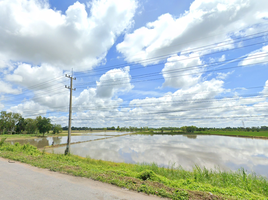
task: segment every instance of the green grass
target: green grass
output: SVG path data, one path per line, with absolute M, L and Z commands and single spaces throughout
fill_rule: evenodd
M 86 177 L 112 184 L 132 190 L 143 192 L 173 199 L 268 199 L 268 179 L 253 174 L 248 174 L 242 169 L 235 172 L 225 172 L 218 170 L 210 170 L 196 166 L 190 171 L 179 168 L 170 167 L 168 168 L 160 167 L 155 164 L 137 164 L 117 163 L 106 161 L 98 160 L 71 155 L 66 156 L 57 154 L 49 154 L 40 151 L 35 147 L 28 144 L 24 145 L 17 144 L 13 145 L 4 143 L 0 148 L 0 156 L 6 158 L 19 161 L 30 164 L 34 166 L 77 176 Z
M 0 145 L 1 147 L 3 145 L 6 139 L 7 138 L 1 138 Z
M 193 133 L 175 132 L 164 131 L 163 133 L 159 132 L 148 132 L 150 131 L 144 132 L 137 132 L 134 134 L 141 134 L 152 135 L 156 134 L 165 135 L 178 135 L 187 134 L 204 135 L 215 135 L 232 136 L 248 137 L 263 138 L 268 138 L 268 131 L 253 132 L 241 131 L 225 131 L 221 130 L 219 131 L 213 130 L 209 130 L 207 131 L 196 131 Z
M 0 135 L 0 138 L 15 139 L 21 139 L 19 138 L 25 139 L 30 138 L 43 137 L 43 136 L 43 134 L 2 134 L 4 135 Z M 45 137 L 48 136 L 65 136 L 69 135 L 64 133 L 56 134 L 48 133 L 50 134 L 46 134 L 44 135 Z
M 223 130 L 219 131 L 210 130 L 208 131 L 197 131 L 194 133 L 199 134 L 207 134 L 220 135 L 237 136 L 255 137 L 267 137 L 268 139 L 268 131 L 258 131 L 260 132 L 254 131 L 256 132 L 248 131 L 250 132 L 244 131 L 221 131 Z
M 39 134 L 38 133 L 34 134 L 0 134 L 0 138 L 15 139 L 26 138 L 24 139 L 28 138 L 43 137 L 43 134 Z M 87 131 L 83 130 L 72 130 L 72 134 L 76 134 L 74 135 L 81 134 L 90 133 L 99 132 L 103 132 L 105 131 L 92 130 L 94 131 L 85 130 Z M 68 132 L 67 130 L 63 130 L 61 133 L 57 134 L 53 134 L 51 130 L 47 135 L 47 132 L 44 136 L 46 137 L 47 136 L 68 136 Z M 106 132 L 115 132 L 110 130 L 108 131 Z

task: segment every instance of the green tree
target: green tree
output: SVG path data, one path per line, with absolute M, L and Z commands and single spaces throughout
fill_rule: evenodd
M 194 131 L 195 131 L 197 127 L 195 126 L 187 126 L 186 129 L 187 132 L 190 133 L 194 133 Z
M 182 132 L 185 133 L 186 133 L 186 126 L 182 126 L 184 127 L 181 127 Z
M 5 111 L 1 111 L 0 116 L 0 130 L 2 134 L 5 134 L 6 130 L 7 122 L 7 117 L 8 119 L 7 114 L 7 112 Z
M 4 132 L 5 127 L 4 124 L 4 120 L 0 118 L 0 134 L 3 134 Z
M 49 132 L 52 128 L 51 120 L 49 118 L 38 116 L 36 119 L 37 123 L 38 124 L 36 124 L 39 131 L 39 132 L 43 134 L 43 137 L 45 133 L 49 133 Z
M 52 128 L 53 130 L 53 134 L 57 134 L 61 132 L 62 132 L 62 128 L 61 125 L 57 124 L 54 124 Z
M 16 125 L 22 117 L 19 113 L 15 113 L 3 111 L 1 111 L 0 116 L 1 125 L 0 123 L 1 132 L 3 133 L 7 133 L 12 134 L 14 131 L 15 133 L 15 127 Z
M 37 121 L 35 119 L 28 118 L 24 120 L 26 121 L 25 122 L 26 126 L 25 124 L 25 129 L 28 134 L 32 134 L 36 133 L 37 129 Z
M 182 127 L 181 128 L 182 132 L 187 133 L 195 133 L 193 132 L 198 129 L 197 128 L 196 126 L 184 126 Z
M 17 134 L 21 134 L 23 130 L 24 131 L 25 131 L 26 123 L 24 118 L 22 117 L 21 117 L 16 125 L 16 126 L 15 130 Z

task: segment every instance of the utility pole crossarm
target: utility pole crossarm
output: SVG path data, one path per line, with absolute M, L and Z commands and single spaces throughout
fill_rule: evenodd
M 69 109 L 69 115 L 68 130 L 68 135 L 67 144 L 65 152 L 65 155 L 68 155 L 70 153 L 70 149 L 71 135 L 71 126 L 72 110 L 72 91 L 77 89 L 74 88 L 73 90 L 73 80 L 75 80 L 77 79 L 73 77 L 73 74 L 72 76 L 65 74 L 65 77 L 70 78 L 70 86 L 65 85 L 65 89 L 66 88 L 70 90 L 70 94 Z

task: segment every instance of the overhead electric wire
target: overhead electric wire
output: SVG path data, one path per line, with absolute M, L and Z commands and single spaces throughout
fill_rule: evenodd
M 132 83 L 143 82 L 158 80 L 164 79 L 162 76 L 161 78 L 157 78 L 144 80 L 133 81 L 124 83 L 114 83 L 105 85 L 105 84 L 103 85 L 102 83 L 101 87 L 109 86 L 107 87 L 109 87 L 117 85 L 123 85 Z M 206 71 L 206 73 L 209 72 L 221 71 L 224 70 L 237 68 L 253 65 L 264 64 L 262 63 L 267 63 L 267 61 L 263 61 L 265 62 L 261 62 L 245 65 L 229 67 L 218 69 L 214 69 Z M 168 78 L 178 77 L 182 76 L 191 75 L 199 74 L 203 74 L 203 72 L 199 72 L 201 73 L 194 73 L 184 74 L 169 76 Z M 97 85 L 86 85 L 86 87 L 94 87 Z M 78 88 L 85 88 L 83 87 L 75 87 Z
M 60 78 L 64 78 L 64 76 L 60 77 L 57 77 L 43 82 L 36 85 L 37 84 L 30 86 L 28 86 L 29 89 L 36 88 L 34 87 L 38 87 L 41 85 L 39 84 L 44 85 L 46 83 L 47 83 Z M 264 32 L 256 33 L 251 35 L 245 36 L 248 37 L 249 37 L 260 34 L 267 33 L 268 31 L 262 31 Z M 224 42 L 220 42 L 216 43 L 204 46 L 201 48 L 214 45 L 223 43 Z M 241 40 L 242 40 L 246 41 L 245 40 L 255 39 L 257 38 L 253 38 L 245 39 L 245 37 L 241 38 Z M 193 49 L 188 50 L 191 51 L 195 49 L 197 48 L 195 48 Z M 258 36 L 258 37 L 262 37 L 263 35 L 262 36 Z M 245 48 L 243 47 L 238 47 L 241 48 Z M 233 44 L 233 42 L 231 39 L 230 42 L 231 40 Z M 200 48 L 202 47 L 197 47 Z M 228 49 L 231 50 L 233 49 Z M 192 59 L 191 57 L 190 59 Z M 77 73 L 79 73 L 78 71 Z
M 199 56 L 193 56 L 195 57 L 191 57 L 180 59 L 174 61 L 170 61 L 167 63 L 174 63 L 182 61 L 189 60 L 196 58 L 199 58 Z M 147 65 L 147 69 L 149 67 L 158 66 L 156 65 L 161 65 L 164 63 L 158 63 L 156 64 L 152 64 L 148 66 Z M 233 58 L 228 60 L 222 61 L 221 61 L 223 64 L 224 66 L 225 62 L 233 60 L 237 60 L 238 58 Z M 85 77 L 89 77 L 92 76 L 103 75 L 103 73 L 100 74 L 86 75 L 82 76 Z M 131 71 L 138 69 L 144 69 L 144 67 L 140 67 L 136 68 L 131 68 Z M 202 66 L 208 64 L 214 64 L 212 63 L 206 63 L 201 65 L 197 65 L 194 67 Z M 115 72 L 110 71 L 109 73 L 118 73 L 118 71 L 113 71 Z M 242 58 L 247 56 L 249 55 L 244 55 L 244 56 L 239 58 L 239 59 L 243 59 Z M 88 83 L 92 83 L 96 81 L 92 81 L 90 82 L 85 82 Z M 220 52 L 215 52 L 211 54 L 219 53 Z M 257 43 L 260 44 L 264 42 L 259 42 L 261 43 Z M 253 45 L 248 45 L 250 46 L 245 46 L 248 47 Z M 241 48 L 245 48 L 243 47 L 238 47 Z M 220 63 L 218 62 L 213 62 L 216 63 Z M 227 50 L 225 51 L 229 51 L 231 50 Z M 79 77 L 77 78 L 81 78 L 81 76 Z M 80 85 L 79 82 L 78 85 Z M 235 49 L 230 49 L 233 50 Z M 157 73 L 159 72 L 154 72 Z M 255 43 L 254 45 L 256 45 Z M 260 55 L 259 53 L 258 55 Z M 161 73 L 160 71 L 159 73 Z M 265 55 L 265 52 L 264 53 Z
M 156 72 L 138 75 L 133 76 L 132 75 L 131 80 L 134 79 L 138 78 L 143 77 L 157 76 L 162 75 L 169 72 L 181 72 L 190 71 L 194 70 L 194 68 L 200 69 L 200 67 L 207 67 L 202 69 L 206 69 L 210 67 L 214 67 L 220 65 L 225 65 L 226 62 L 230 62 L 227 64 L 238 62 L 242 62 L 236 58 L 233 59 L 226 60 L 224 61 L 211 63 L 207 64 L 195 65 L 184 68 L 175 69 L 162 71 L 160 72 Z M 260 53 L 257 55 L 248 56 L 246 59 L 249 60 L 260 58 L 268 57 L 268 54 L 265 52 L 261 53 Z M 76 86 L 82 85 L 90 83 L 95 83 L 93 84 L 97 83 L 93 81 L 91 82 L 87 82 L 81 83 L 76 84 Z M 116 79 L 112 81 L 130 80 L 129 79 L 131 78 L 119 78 L 121 79 Z M 213 71 L 216 71 L 221 70 L 223 69 L 213 69 Z M 102 81 L 102 83 L 109 82 L 111 81 L 109 80 L 105 81 Z M 190 74 L 183 74 L 180 76 L 188 75 L 192 75 Z M 267 61 L 264 61 L 264 63 L 268 63 L 268 59 Z M 203 71 L 196 74 L 204 73 Z M 242 67 L 247 65 L 241 65 L 241 66 Z M 237 66 L 237 67 L 241 67 L 239 66 Z M 207 72 L 206 70 L 205 72 Z M 121 82 L 120 84 L 122 84 Z M 263 55 L 265 56 L 262 56 Z M 110 87 L 110 84 L 109 85 Z
M 31 90 L 32 88 L 26 88 L 28 89 L 24 88 L 21 92 L 22 93 L 16 94 L 10 94 L 4 95 L 8 97 L 15 96 L 16 96 L 16 100 L 19 100 L 20 96 L 23 99 L 26 97 L 24 96 L 31 95 L 33 92 L 35 96 L 36 95 L 39 93 L 44 92 L 44 90 L 51 87 L 51 85 L 47 85 L 47 86 L 40 88 L 34 88 L 36 90 Z M 61 81 L 63 82 L 55 82 L 58 84 L 64 83 L 66 81 Z M 24 90 L 28 90 L 29 91 L 24 91 Z M 44 85 L 46 85 L 45 83 Z
M 196 110 L 200 110 L 200 109 L 194 109 L 193 107 L 200 103 L 209 102 L 216 102 L 214 103 L 221 101 L 225 102 L 225 101 L 229 103 L 230 99 L 231 100 L 242 100 L 237 97 L 226 97 L 222 99 L 213 99 L 209 98 L 203 99 L 197 99 L 191 100 L 193 99 L 187 99 L 175 101 L 171 101 L 169 102 L 166 100 L 163 102 L 159 102 L 145 103 L 138 104 L 135 108 L 135 106 L 131 107 L 128 107 L 129 109 L 143 108 L 154 107 L 155 109 L 155 104 L 157 103 L 157 105 L 169 103 L 180 103 L 180 102 L 185 103 L 190 103 L 188 102 L 194 103 L 189 111 Z M 112 110 L 113 109 L 119 108 L 120 109 L 120 105 L 116 107 L 103 108 L 91 109 L 93 108 L 87 109 L 87 107 L 83 107 L 83 111 L 75 111 L 75 113 L 79 113 L 87 111 L 101 111 L 114 112 L 125 113 L 129 113 L 134 110 L 121 111 L 123 110 Z M 254 95 L 256 94 L 252 94 L 250 95 L 238 96 L 241 97 L 248 97 L 263 98 L 268 97 L 268 95 L 258 96 Z M 250 108 L 246 105 L 249 105 L 245 103 L 241 105 L 232 105 L 231 108 L 241 106 L 248 108 Z M 66 108 L 66 111 L 59 111 L 62 112 L 67 112 L 68 108 L 67 104 L 66 106 L 58 107 L 53 107 L 52 109 L 62 108 Z M 42 114 L 47 114 L 56 112 L 58 111 L 47 111 Z M 202 110 L 215 109 L 210 107 L 209 108 L 205 108 L 201 109 Z M 215 108 L 225 108 L 229 106 L 228 104 L 227 106 L 217 107 Z M 260 107 L 268 107 L 266 106 L 256 106 L 257 108 Z M 73 108 L 79 108 L 79 106 L 73 106 Z M 37 116 L 41 113 L 37 111 L 38 115 Z M 246 101 L 248 99 L 241 99 L 244 100 Z M 24 111 L 28 111 L 26 108 Z M 33 117 L 35 113 L 32 113 Z M 145 107 L 144 105 L 149 105 Z M 184 112 L 188 110 L 183 110 Z M 252 102 L 249 104 L 253 104 Z M 175 111 L 171 111 L 169 112 L 173 112 Z
M 227 112 L 234 111 L 233 109 L 235 108 L 241 108 L 239 107 L 245 108 L 245 106 L 239 105 L 235 106 L 223 106 L 213 107 L 201 108 L 197 108 L 174 110 L 163 111 L 153 112 L 147 112 L 149 111 L 142 112 L 132 113 L 134 112 L 129 112 L 127 113 L 131 115 L 129 116 L 125 115 L 123 116 L 111 116 L 113 117 L 106 116 L 102 116 L 104 117 L 98 116 L 97 118 L 102 118 L 106 119 L 115 118 L 129 118 L 129 117 L 133 120 L 135 120 L 135 115 L 139 116 L 140 115 L 147 116 L 162 114 L 170 114 L 179 113 L 184 112 L 182 113 L 188 112 L 206 110 L 206 111 L 210 110 L 219 109 L 224 109 L 233 108 L 231 109 L 233 110 L 224 110 Z M 173 117 L 181 117 L 181 115 L 165 115 L 166 118 Z M 267 106 L 256 106 L 253 108 L 268 108 L 268 104 Z M 39 112 L 37 115 L 31 114 L 33 115 L 28 115 L 28 117 L 39 116 L 40 114 Z M 86 119 L 81 118 L 77 120 L 88 120 Z M 114 113 L 116 111 L 110 111 L 110 113 Z M 54 113 L 52 112 L 48 112 L 45 114 Z M 121 113 L 123 112 L 119 112 L 119 114 Z M 148 116 L 147 118 L 144 119 L 148 119 Z M 75 118 L 71 119 L 74 120 Z M 96 118 L 94 119 L 97 120 Z M 248 108 L 247 106 L 246 108 Z M 242 109 L 238 109 L 240 110 Z M 216 114 L 218 114 L 217 112 Z M 75 117 L 74 115 L 73 117 Z
M 65 91 L 69 91 L 67 90 L 66 90 L 66 88 L 54 90 L 51 90 L 55 92 L 53 93 L 46 94 L 40 95 L 39 95 L 30 99 L 29 100 L 33 101 L 37 101 L 36 100 L 51 96 L 52 95 L 57 95 L 65 92 Z M 22 100 L 20 99 L 15 99 L 17 100 L 12 100 L 12 103 L 19 102 Z M 24 100 L 27 100 L 27 99 L 24 98 Z M 65 89 L 65 90 L 62 90 L 64 89 Z M 6 105 L 8 105 L 7 103 Z
M 153 73 L 145 74 L 139 76 L 143 76 L 144 77 L 145 75 L 145 77 L 148 76 L 150 77 L 150 74 L 151 74 L 152 77 L 153 75 L 152 74 L 155 74 L 159 72 L 157 72 Z M 36 88 L 37 86 L 37 88 L 41 86 L 43 85 L 41 84 L 45 85 L 45 83 L 41 83 L 39 84 L 38 84 L 34 87 Z M 219 70 L 229 69 L 231 68 L 223 68 L 225 69 L 221 69 Z M 54 79 L 55 80 L 55 79 L 62 78 L 64 77 L 59 77 Z M 197 49 L 202 47 L 197 47 L 199 48 L 194 48 Z M 53 79 L 50 79 L 52 80 L 48 80 L 50 81 L 54 80 Z M 147 61 L 149 62 L 150 61 L 151 63 L 151 60 Z M 217 70 L 212 70 L 215 71 L 219 71 Z M 157 80 L 155 79 L 150 79 L 153 80 Z M 138 75 L 137 77 L 140 78 Z M 234 44 L 234 42 L 231 43 Z M 49 95 L 51 95 L 50 92 Z M 255 38 L 250 38 L 253 39 Z M 207 47 L 209 46 L 208 44 Z M 243 65 L 246 66 L 248 65 Z M 185 74 L 188 75 L 190 74 Z M 259 32 L 258 34 L 260 34 Z M 261 37 L 260 35 L 259 37 Z M 249 38 L 248 40 L 250 40 Z M 244 41 L 246 41 L 245 39 Z M 212 43 L 211 45 L 213 45 Z M 255 43 L 254 45 L 256 45 Z M 213 47 L 212 49 L 214 49 Z M 219 53 L 218 51 L 217 53 Z M 191 57 L 190 59 L 192 59 Z M 142 81 L 144 81 L 143 79 Z M 148 81 L 147 79 L 146 81 Z M 29 89 L 31 89 L 30 87 Z M 44 96 L 46 96 L 45 94 Z M 111 84 L 110 85 L 111 87 Z
M 28 91 L 23 92 L 19 94 L 13 95 L 15 94 L 11 95 L 8 96 L 16 96 L 16 99 L 20 98 L 20 96 L 24 96 L 22 97 L 23 99 L 24 97 L 25 96 L 30 95 L 34 93 L 36 95 L 39 93 L 45 92 L 47 89 L 52 87 L 54 87 L 50 85 L 42 88 L 39 88 L 35 90 L 32 90 L 28 89 Z M 57 82 L 57 84 L 60 84 L 65 82 Z M 57 86 L 59 87 L 56 87 L 57 88 L 62 88 L 62 86 Z M 54 88 L 52 89 L 55 89 L 55 86 Z M 50 88 L 49 90 L 51 90 Z
M 35 89 L 41 86 L 46 85 L 47 85 L 47 83 L 60 79 L 65 77 L 63 75 L 62 77 L 58 77 L 51 79 L 45 81 L 39 82 L 37 84 L 29 86 L 24 86 L 22 87 L 27 87 L 27 89 Z M 23 88 L 23 90 L 26 90 L 26 88 Z
M 209 98 L 195 99 L 185 99 L 185 95 L 186 96 L 190 96 L 195 95 L 202 93 L 202 95 L 204 95 L 209 93 L 211 92 L 207 92 L 201 91 L 203 92 L 199 92 L 187 94 L 183 94 L 183 97 L 184 99 L 178 100 L 172 100 L 169 102 L 181 103 L 190 102 L 198 103 L 201 102 L 208 102 L 217 100 L 218 101 L 228 100 L 233 99 L 237 100 L 237 98 L 242 97 L 244 98 L 249 97 L 254 97 L 263 98 L 268 97 L 268 95 L 264 95 L 260 96 L 260 93 L 256 94 L 247 94 L 234 97 L 232 96 L 225 96 L 221 97 L 217 95 L 216 99 L 214 95 L 213 99 Z M 254 87 L 250 87 L 244 88 L 246 87 L 240 88 L 236 88 L 232 90 L 234 91 L 241 90 L 245 90 L 261 88 L 268 88 L 268 86 L 252 86 Z M 159 98 L 164 98 L 171 97 L 173 98 L 180 97 L 181 94 L 177 95 L 174 94 L 170 95 L 164 94 L 166 95 Z M 120 105 L 116 105 L 115 107 L 111 107 L 110 105 L 109 109 L 112 108 L 121 108 L 119 107 L 126 108 L 121 106 L 123 106 L 128 104 L 128 106 L 130 102 L 124 104 L 120 103 Z M 62 106 L 58 107 L 53 107 L 53 109 L 56 109 L 65 107 L 66 106 Z M 124 99 L 124 101 L 131 101 L 134 99 L 130 98 L 132 99 Z M 140 106 L 144 105 L 144 103 L 138 103 L 139 107 Z M 145 103 L 146 105 L 156 103 L 154 102 L 152 103 Z M 73 108 L 77 108 L 81 106 L 73 106 Z M 158 99 L 157 103 L 162 103 L 160 102 L 158 97 L 157 101 Z M 113 101 L 118 99 L 108 99 Z M 168 102 L 165 98 L 163 101 Z M 141 101 L 146 100 L 148 99 L 144 99 Z M 82 107 L 85 108 L 90 108 L 88 107 Z M 135 105 L 137 104 L 133 104 L 133 106 Z
M 151 107 L 155 109 L 158 106 L 163 106 L 163 104 L 169 104 L 167 105 L 182 103 L 180 106 L 184 105 L 188 103 L 192 103 L 189 105 L 192 107 L 198 106 L 198 104 L 211 102 L 215 103 L 220 102 L 224 103 L 226 102 L 231 103 L 229 102 L 234 102 L 238 100 L 248 100 L 246 99 L 239 99 L 236 97 L 230 98 L 232 97 L 226 97 L 228 98 L 218 99 L 205 99 L 185 100 L 179 100 L 171 101 L 163 100 L 164 102 L 159 101 L 150 103 L 139 103 L 131 105 L 128 107 L 123 107 L 121 104 L 117 106 L 106 108 L 93 108 L 84 106 L 84 107 L 77 106 L 73 106 L 73 109 L 78 108 L 83 108 L 83 111 L 76 111 L 76 113 L 79 113 L 87 111 L 109 111 L 113 112 L 114 110 L 111 109 L 117 109 L 117 111 L 122 112 L 128 112 L 134 109 L 140 109 L 138 108 L 144 109 L 148 109 L 146 108 Z M 254 97 L 257 99 L 261 99 L 267 97 L 268 97 L 268 95 L 260 96 L 250 95 L 245 97 Z M 255 103 L 240 103 L 244 106 L 248 105 L 249 104 L 257 104 Z M 123 111 L 119 109 L 131 109 L 127 111 Z M 175 107 L 174 105 L 171 106 Z
M 229 108 L 241 107 L 246 108 L 253 108 L 251 105 L 251 107 L 250 107 L 244 104 L 245 105 L 229 105 L 217 107 L 213 107 L 197 108 L 193 108 L 197 106 L 193 106 L 191 105 L 188 107 L 190 107 L 189 109 L 171 110 L 165 111 L 161 111 L 154 113 L 149 113 L 146 111 L 136 111 L 139 113 L 135 113 L 131 112 L 135 109 L 124 111 L 120 110 L 104 110 L 104 111 L 111 112 L 125 113 L 132 114 L 141 114 L 146 115 L 157 114 L 168 113 L 185 112 L 196 110 L 208 110 L 212 109 Z M 143 106 L 137 108 L 139 108 L 146 109 L 150 107 L 156 109 L 157 106 L 155 105 L 151 105 L 153 106 L 148 106 L 144 108 Z M 261 107 L 268 108 L 268 104 L 267 106 L 260 106 L 256 105 L 254 108 L 263 108 Z M 97 111 L 103 111 L 102 109 L 97 110 L 96 108 Z M 87 111 L 91 111 L 94 109 L 91 109 Z M 76 113 L 81 113 L 78 111 L 76 111 Z M 171 109 L 172 108 L 165 108 L 167 109 Z M 175 105 L 174 107 L 172 109 L 174 109 Z M 204 103 L 203 101 L 202 103 Z
M 42 97 L 37 97 L 39 98 L 34 98 L 31 100 L 35 100 L 41 98 L 44 98 Z M 55 93 L 55 94 L 59 94 L 57 93 L 59 92 Z M 65 92 L 65 91 L 64 90 L 64 92 Z
M 51 79 L 42 83 L 40 83 L 36 85 L 35 85 L 31 88 L 30 87 L 32 86 L 29 86 L 29 89 L 35 88 L 35 87 L 39 87 L 45 84 L 46 83 L 50 82 L 54 80 L 56 80 L 60 78 L 64 78 L 64 76 L 60 77 L 59 77 Z M 250 36 L 261 34 L 265 32 L 260 32 L 262 33 L 258 33 L 247 36 L 248 37 L 252 37 Z M 241 40 L 246 40 L 246 39 L 242 38 Z M 250 38 L 248 39 L 247 40 L 251 39 L 255 39 L 254 38 Z M 220 44 L 223 42 L 219 42 L 216 44 L 220 43 Z M 210 45 L 206 45 L 209 46 L 214 45 L 212 44 Z M 217 53 L 219 52 L 215 52 L 213 53 Z M 194 58 L 190 58 L 188 59 L 192 59 Z M 268 31 L 264 31 L 267 32 L 268 32 Z M 234 49 L 229 49 L 232 50 Z M 258 37 L 260 37 L 259 35 Z M 199 48 L 201 48 L 200 46 Z M 242 48 L 244 48 L 243 46 Z M 44 89 L 43 87 L 42 89 Z
M 35 89 L 37 86 L 37 88 L 41 86 L 46 85 L 51 82 L 56 80 L 64 78 L 64 76 L 59 76 L 61 77 L 57 77 L 46 81 L 40 82 L 37 84 L 30 86 L 27 87 L 30 89 Z
M 106 70 L 112 67 L 121 67 L 126 65 L 127 64 L 128 66 L 137 65 L 137 63 L 139 63 L 147 59 L 142 59 L 144 60 L 139 60 L 134 63 L 125 63 L 127 62 L 120 64 L 119 64 L 108 66 L 102 67 L 102 68 L 100 67 L 96 69 L 95 68 L 95 72 L 97 70 Z M 249 35 L 242 38 L 241 39 L 241 40 L 245 40 L 256 39 L 254 38 L 244 39 L 245 37 L 249 37 L 260 34 L 267 33 L 268 33 L 268 31 L 265 31 L 261 32 Z M 162 55 L 161 57 L 166 56 L 164 57 L 171 55 L 172 55 L 176 52 L 173 52 L 171 53 L 166 55 Z M 84 72 L 76 72 L 76 75 L 82 73 L 86 73 Z M 214 45 L 225 42 L 223 41 L 224 42 L 220 42 L 214 43 L 215 44 Z M 205 47 L 213 45 L 213 44 L 212 44 L 208 45 L 202 46 Z M 160 57 L 158 56 L 156 57 L 155 57 L 149 59 L 154 59 Z M 187 50 L 190 52 L 193 50 L 191 49 Z M 264 36 L 263 34 L 262 36 L 259 36 L 256 38 Z M 76 76 L 78 77 L 80 75 Z M 200 48 L 202 47 L 197 47 Z M 213 49 L 215 48 L 210 48 Z M 240 40 L 239 42 L 241 42 Z M 191 43 L 190 41 L 189 43 Z M 182 44 L 184 44 L 183 42 Z M 180 45 L 179 43 L 178 45 Z M 175 51 L 177 52 L 179 51 Z M 217 53 L 216 51 L 215 53 Z
M 176 120 L 196 119 L 197 120 L 215 119 L 224 119 L 245 118 L 264 118 L 268 117 L 268 115 L 241 115 L 239 116 L 221 116 L 223 117 L 216 116 L 200 117 L 176 117 Z M 151 119 L 147 118 L 134 118 L 132 119 L 128 119 L 130 120 L 125 119 L 122 121 L 126 121 L 141 120 L 149 120 Z M 74 121 L 85 121 L 83 120 L 89 121 L 93 121 L 96 119 L 85 119 L 81 118 L 83 119 L 71 119 Z M 158 121 L 165 120 L 172 120 L 170 119 L 157 119 L 153 118 L 152 120 L 160 120 Z
M 223 70 L 230 69 L 238 67 L 240 67 L 249 66 L 247 65 L 242 65 L 240 66 L 231 67 L 220 69 L 214 69 L 206 71 L 207 72 L 213 72 Z M 249 58 L 248 56 L 247 60 L 249 60 L 253 59 L 267 57 L 265 56 L 259 56 L 267 53 L 263 53 L 254 56 L 250 56 L 254 58 Z M 198 73 L 182 74 L 174 76 L 166 77 L 164 78 L 171 78 L 175 77 L 182 76 L 190 75 L 204 73 L 202 72 Z M 31 99 L 33 100 L 40 99 L 40 98 L 48 96 L 45 94 L 41 95 L 41 96 L 37 93 L 34 94 L 39 97 L 35 97 Z M 212 67 L 213 67 L 213 64 L 224 64 L 224 62 L 231 61 L 237 62 L 237 60 L 233 59 L 234 60 L 229 60 L 222 62 L 218 62 L 212 63 Z M 190 67 L 183 69 L 178 69 L 180 70 L 179 72 L 183 71 L 192 70 L 191 68 L 196 67 L 198 66 L 191 66 Z M 114 83 L 113 84 L 103 85 L 102 83 L 101 87 L 108 86 L 118 85 L 119 84 Z M 142 82 L 147 81 L 163 79 L 162 77 L 157 79 L 142 80 Z M 53 89 L 53 90 L 61 91 L 63 90 L 58 90 L 63 86 L 58 86 L 58 87 Z M 254 63 L 255 66 L 257 64 L 267 63 L 266 62 L 268 61 L 263 61 L 265 62 Z M 21 100 L 17 98 L 15 99 L 17 100 L 12 102 L 17 102 Z M 119 85 L 128 84 L 130 83 L 120 83 Z M 151 73 L 153 75 L 162 75 L 160 74 L 159 74 Z M 148 76 L 151 74 L 149 73 L 145 75 Z M 207 68 L 211 66 L 206 66 Z M 137 81 L 135 82 L 139 82 L 141 81 Z M 76 88 L 80 88 L 82 87 L 78 87 Z M 41 91 L 39 92 L 43 92 L 45 91 Z M 254 65 L 251 64 L 248 65 Z M 172 70 L 173 72 L 175 71 L 173 70 Z M 133 82 L 134 81 L 130 82 L 133 83 Z M 123 80 L 125 79 L 120 79 Z M 78 85 L 80 84 L 75 84 Z M 197 65 L 199 66 L 201 65 Z M 87 86 L 88 88 L 88 85 Z M 24 98 L 25 100 L 25 97 Z

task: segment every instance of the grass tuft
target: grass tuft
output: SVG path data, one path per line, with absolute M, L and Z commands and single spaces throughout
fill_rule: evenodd
M 0 142 L 0 146 L 2 146 L 4 143 L 6 139 L 7 138 L 2 138 Z
M 219 169 L 212 170 L 195 166 L 192 171 L 187 171 L 180 167 L 175 169 L 173 164 L 169 168 L 159 167 L 155 163 L 149 164 L 137 164 L 117 163 L 106 161 L 90 159 L 90 157 L 84 158 L 73 155 L 50 154 L 40 151 L 35 147 L 28 144 L 21 145 L 17 143 L 14 145 L 3 143 L 0 147 L 0 156 L 30 164 L 38 167 L 50 169 L 50 170 L 93 179 L 112 184 L 129 189 L 172 199 L 268 199 L 268 182 L 267 178 L 248 173 L 243 169 L 233 172 L 220 171 Z

